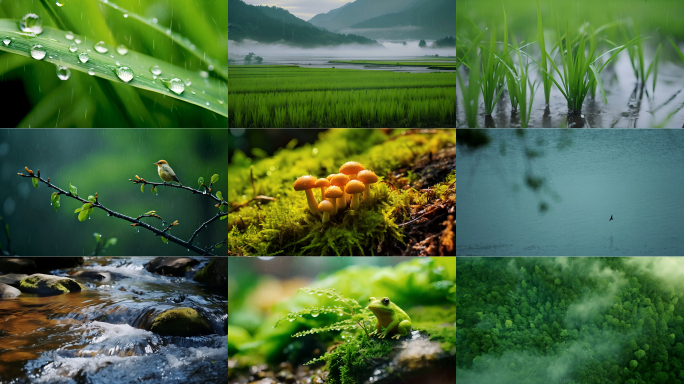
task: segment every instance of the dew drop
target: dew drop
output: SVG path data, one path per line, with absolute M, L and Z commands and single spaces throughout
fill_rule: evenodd
M 156 65 L 150 68 L 150 72 L 155 76 L 159 76 L 162 72 L 158 65 Z M 156 80 L 156 77 L 155 78 Z
M 196 94 L 195 91 L 191 91 L 191 92 L 194 96 Z
M 6 47 L 7 46 L 11 43 L 11 40 L 9 36 L 7 36 L 3 38 L 3 43 Z
M 70 76 L 70 70 L 66 67 L 57 65 L 56 68 L 57 75 L 60 80 L 67 80 Z
M 124 14 L 124 18 L 128 18 L 128 14 Z
M 105 44 L 102 40 L 94 45 L 94 49 L 98 52 L 103 54 L 108 52 L 108 50 L 105 46 Z
M 167 29 L 166 32 L 167 35 L 170 35 L 171 34 L 171 30 L 169 29 Z
M 21 19 L 20 24 L 20 29 L 24 32 L 31 32 L 36 34 L 40 34 L 43 30 L 42 25 L 43 23 L 39 16 L 33 13 L 28 13 Z
M 81 42 L 81 39 L 77 38 L 74 39 L 76 40 L 74 40 L 76 44 L 81 44 L 82 40 Z
M 119 66 L 121 65 L 119 61 L 116 61 L 116 65 Z
M 60 1 L 56 1 L 55 4 L 59 7 L 61 7 L 65 4 L 58 2 Z
M 223 100 L 219 100 L 219 104 L 222 105 L 224 104 L 224 101 Z M 332 297 L 331 295 L 330 297 Z
M 200 76 L 205 79 L 207 79 L 209 74 L 207 73 L 209 72 L 204 71 L 200 71 Z
M 152 21 L 153 23 L 157 24 L 158 23 L 158 19 L 157 18 L 153 18 Z
M 117 68 L 116 71 L 117 76 L 126 83 L 132 80 L 133 76 L 134 75 L 132 70 L 128 67 L 123 66 Z
M 88 53 L 84 52 L 81 52 L 79 55 L 79 59 L 82 63 L 86 63 L 89 59 L 89 57 Z
M 42 60 L 46 55 L 46 51 L 43 47 L 42 45 L 34 45 L 31 49 L 30 53 L 33 58 L 37 60 Z
M 185 85 L 187 86 L 191 86 L 192 84 L 192 82 L 189 78 L 185 80 Z
M 214 66 L 213 65 L 209 65 L 208 68 L 209 71 L 213 71 L 214 70 Z
M 74 43 L 72 44 L 71 44 L 69 48 L 70 52 L 76 52 L 78 50 L 78 46 Z
M 123 45 L 119 45 L 117 48 L 117 52 L 121 55 L 126 55 L 128 53 L 128 49 Z
M 208 106 L 211 104 L 208 102 L 206 102 L 206 105 Z M 319 294 L 319 296 L 320 296 L 320 295 Z
M 185 87 L 184 82 L 177 78 L 173 78 L 173 79 L 166 81 L 164 81 L 164 84 L 173 92 L 177 94 L 181 94 L 184 91 Z
M 92 76 L 95 74 L 94 69 L 92 69 L 92 68 L 88 70 L 88 74 Z
M 66 39 L 69 40 L 74 40 L 74 36 L 73 32 L 69 31 L 68 31 L 65 36 Z

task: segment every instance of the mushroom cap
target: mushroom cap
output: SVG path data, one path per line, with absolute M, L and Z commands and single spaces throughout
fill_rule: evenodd
M 345 174 L 351 175 L 356 174 L 365 169 L 365 167 L 360 163 L 353 161 L 351 161 L 346 163 L 341 166 L 339 172 Z
M 336 174 L 331 174 L 326 177 L 326 178 L 329 182 L 331 179 L 331 178 Z
M 350 194 L 362 193 L 365 189 L 365 184 L 358 180 L 351 180 L 350 182 L 346 184 L 345 191 Z
M 343 196 L 343 192 L 342 189 L 337 186 L 332 186 L 327 189 L 326 188 L 325 194 L 324 194 L 326 198 L 338 198 Z
M 322 200 L 318 205 L 318 210 L 322 212 L 328 212 L 328 213 L 333 211 L 333 205 L 330 201 L 326 200 Z
M 330 185 L 330 181 L 326 179 L 322 178 L 318 178 L 315 183 L 315 187 L 319 188 L 322 187 L 329 187 Z
M 340 173 L 333 176 L 330 181 L 332 185 L 341 187 L 347 184 L 350 180 L 348 176 Z
M 316 178 L 310 175 L 306 175 L 308 176 L 302 176 L 297 179 L 294 184 L 294 190 L 297 191 L 305 190 L 315 188 Z
M 378 180 L 377 175 L 373 172 L 369 170 L 364 170 L 360 172 L 359 172 L 356 179 L 368 185 L 369 184 L 376 183 Z

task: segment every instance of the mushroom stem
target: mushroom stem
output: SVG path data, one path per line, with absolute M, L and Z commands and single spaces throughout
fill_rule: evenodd
M 306 195 L 309 208 L 312 214 L 317 214 L 319 213 L 318 208 L 318 203 L 316 200 L 312 191 L 312 189 L 306 189 L 305 192 Z
M 356 194 L 352 194 L 351 205 L 351 209 L 353 210 L 357 210 L 359 206 L 359 197 L 360 193 L 354 193 Z
M 326 200 L 325 196 L 324 195 L 326 188 L 324 187 L 320 187 L 321 193 L 321 201 Z
M 346 192 L 343 196 L 337 199 L 338 200 L 337 204 L 339 209 L 341 210 L 346 208 L 346 196 L 345 198 Z
M 333 208 L 332 215 L 336 215 L 337 213 L 337 202 L 338 198 L 331 198 L 330 201 L 332 202 Z
M 363 194 L 363 199 L 366 200 L 370 199 L 370 184 L 366 184 L 365 187 Z
M 330 218 L 330 214 L 328 212 L 324 212 L 322 218 L 322 223 L 326 223 L 328 222 Z

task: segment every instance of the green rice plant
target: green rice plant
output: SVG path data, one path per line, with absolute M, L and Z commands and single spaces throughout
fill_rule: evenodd
M 545 100 L 546 104 L 549 104 L 551 86 L 552 84 L 552 78 L 549 74 L 551 70 L 547 65 L 547 59 L 548 55 L 546 52 L 545 42 L 541 12 L 538 0 L 537 1 L 537 11 L 539 42 L 541 53 L 541 69 L 543 69 L 541 72 L 544 89 Z
M 658 47 L 654 55 L 653 61 L 649 64 L 648 69 L 645 70 L 645 64 L 642 40 L 640 39 L 626 49 L 630 59 L 630 63 L 638 83 L 640 81 L 642 88 L 652 72 L 654 73 L 652 89 L 654 93 L 657 78 L 658 64 L 660 53 L 662 49 L 662 43 L 659 43 Z M 633 26 L 636 36 L 640 36 L 637 22 L 633 20 Z M 622 33 L 625 39 L 628 40 L 626 29 L 622 29 Z
M 684 55 L 682 52 L 671 38 L 668 37 L 669 40 L 671 44 L 675 50 L 678 54 L 683 63 L 684 63 Z
M 559 78 L 560 84 L 554 79 L 549 71 L 543 68 L 539 68 L 549 76 L 566 99 L 568 108 L 571 113 L 580 113 L 584 101 L 595 80 L 603 97 L 604 103 L 608 102 L 599 75 L 606 65 L 616 57 L 618 53 L 637 41 L 640 37 L 634 38 L 626 44 L 614 48 L 595 58 L 597 45 L 594 33 L 580 32 L 579 36 L 573 40 L 570 32 L 569 23 L 566 21 L 566 35 L 560 34 L 560 25 L 556 17 L 559 52 L 563 69 L 562 73 L 547 52 L 541 52 L 549 61 Z M 602 57 L 611 53 L 613 53 L 608 59 L 597 67 L 595 64 L 599 62 Z M 587 43 L 589 44 L 587 53 Z
M 529 68 L 532 63 L 528 55 L 523 52 L 521 48 L 515 48 L 518 59 L 519 71 L 513 67 L 506 64 L 502 61 L 512 78 L 512 80 L 507 81 L 508 88 L 510 93 L 512 88 L 517 97 L 520 107 L 520 118 L 521 128 L 527 128 L 531 114 L 531 110 L 535 92 L 539 85 L 536 79 L 533 84 L 529 78 Z M 524 53 L 526 60 L 524 64 L 522 57 Z M 513 45 L 516 46 L 515 37 L 513 37 Z M 529 100 L 528 97 L 528 89 L 529 91 Z
M 504 15 L 504 35 L 503 50 L 503 54 L 502 58 L 504 62 L 509 69 L 514 69 L 512 61 L 509 54 L 508 36 L 508 32 L 507 19 L 505 9 L 502 4 Z M 509 96 L 512 108 L 513 110 L 517 109 L 518 105 L 518 94 L 516 93 L 517 87 L 512 87 L 508 86 Z M 507 85 L 514 82 L 518 74 L 514 72 L 507 71 L 505 72 L 506 80 Z
M 491 115 L 496 104 L 503 90 L 503 83 L 505 75 L 505 69 L 501 62 L 497 59 L 496 50 L 496 28 L 493 28 L 490 37 L 489 47 L 487 50 L 487 54 L 483 54 L 481 87 L 486 115 Z M 483 52 L 486 46 L 483 44 Z

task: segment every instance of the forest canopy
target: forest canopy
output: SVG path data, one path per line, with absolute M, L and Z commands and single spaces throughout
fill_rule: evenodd
M 457 258 L 457 376 L 459 384 L 474 383 L 570 383 L 684 383 L 684 307 L 680 299 L 684 293 L 684 258 L 531 258 Z

